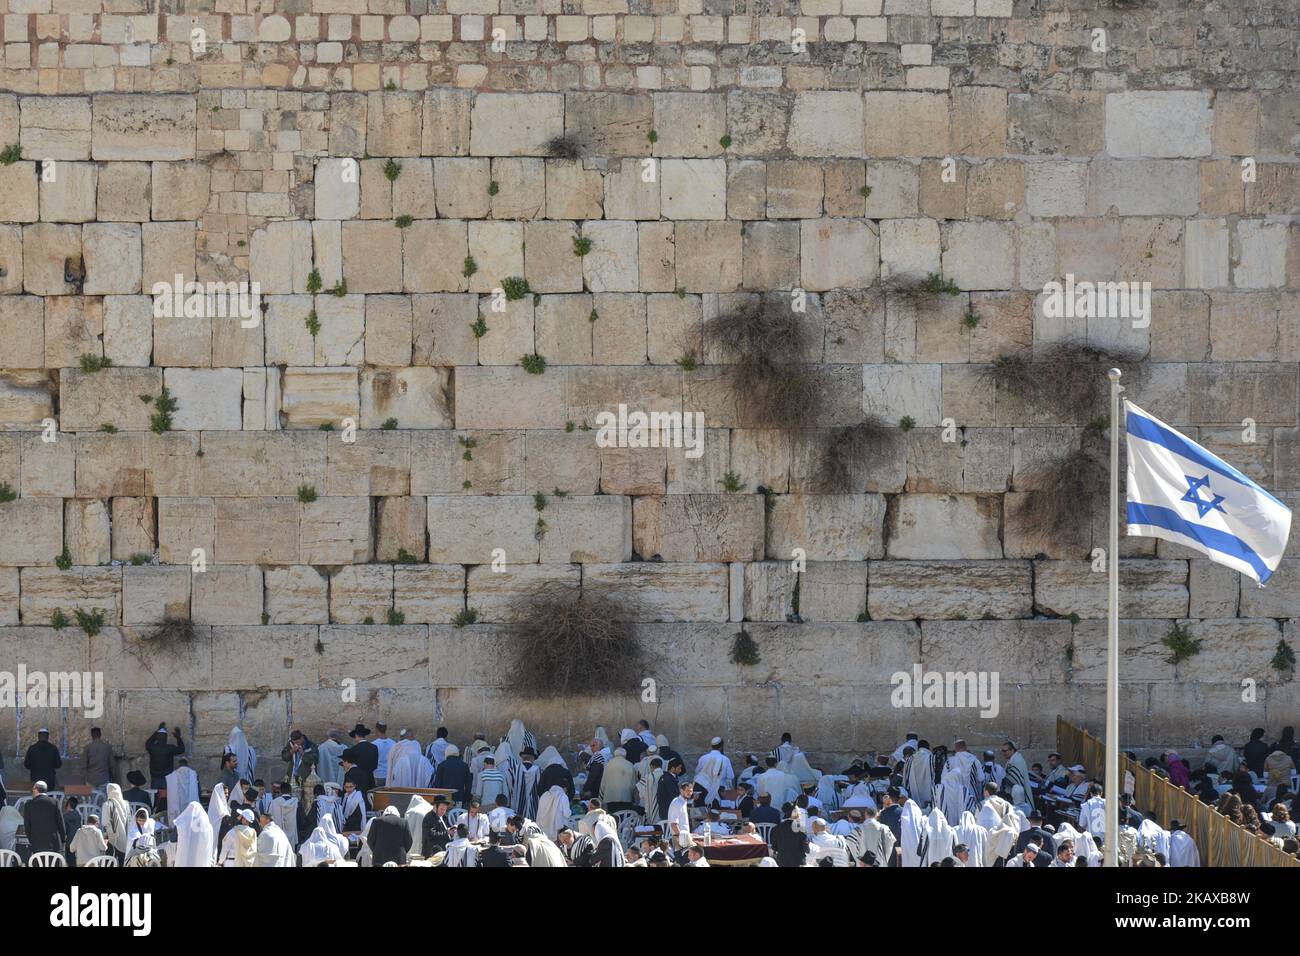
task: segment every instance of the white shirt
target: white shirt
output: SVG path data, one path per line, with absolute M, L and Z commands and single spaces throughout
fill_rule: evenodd
M 490 825 L 489 817 L 481 812 L 476 814 L 468 813 L 460 821 L 466 824 L 468 833 L 468 839 L 472 841 L 487 839 Z
M 487 815 L 489 826 L 491 830 L 499 833 L 504 832 L 507 820 L 513 815 L 512 807 L 507 806 L 503 807 L 494 807 Z
M 680 846 L 688 846 L 690 841 L 689 800 L 679 795 L 670 804 L 666 818 L 668 822 L 668 835 Z M 677 834 L 673 834 L 673 824 L 677 824 L 680 829 Z
M 389 753 L 396 743 L 392 738 L 377 738 L 371 741 L 378 750 L 379 754 L 377 767 L 374 773 L 375 778 L 386 779 L 388 772 L 388 761 Z

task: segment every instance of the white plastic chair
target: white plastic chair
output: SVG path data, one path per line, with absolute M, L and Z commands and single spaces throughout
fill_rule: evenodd
M 31 801 L 32 797 L 29 795 L 18 798 L 13 805 L 15 809 L 21 812 L 26 803 Z
M 755 826 L 758 836 L 766 843 L 770 846 L 770 836 L 776 825 L 775 823 L 757 823 Z
M 101 855 L 90 860 L 85 865 L 89 867 L 118 867 L 119 863 L 116 857 L 109 855 Z
M 86 803 L 77 805 L 76 809 L 80 817 L 83 826 L 88 823 L 88 817 L 92 815 L 99 816 L 99 808 Z
M 0 869 L 16 867 L 20 869 L 23 865 L 21 857 L 17 852 L 6 849 L 0 849 Z
M 129 805 L 129 819 L 134 821 L 137 811 L 143 809 L 152 818 L 154 811 L 149 805 L 138 802 L 131 802 Z
M 617 830 L 620 842 L 625 849 L 632 846 L 636 839 L 636 828 L 642 824 L 643 820 L 642 814 L 634 810 L 626 809 L 618 811 L 613 814 L 617 822 Z
M 448 825 L 453 828 L 459 824 L 467 814 L 467 809 L 458 807 L 448 811 L 447 816 Z
M 387 868 L 391 867 L 395 868 L 399 866 L 398 862 L 392 861 L 388 861 L 382 864 L 381 868 Z
M 32 854 L 28 862 L 28 867 L 45 868 L 57 868 L 66 866 L 66 860 L 63 854 L 51 851 L 41 851 Z

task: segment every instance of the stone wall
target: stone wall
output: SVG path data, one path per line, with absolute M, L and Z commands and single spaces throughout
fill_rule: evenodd
M 1050 541 L 1015 519 L 1036 465 L 1076 445 L 1086 425 L 990 390 L 982 371 L 1001 356 L 1071 340 L 1138 352 L 1144 364 L 1129 396 L 1293 503 L 1300 498 L 1300 105 L 1295 0 L 1257 4 L 1119 0 L 197 0 L 1 0 L 0 147 L 19 146 L 0 167 L 0 493 L 0 612 L 0 669 L 103 671 L 110 701 L 102 718 L 30 707 L 0 711 L 0 745 L 9 766 L 43 723 L 75 754 L 95 722 L 134 759 L 160 718 L 190 731 L 206 773 L 235 721 L 260 749 L 277 750 L 287 732 L 386 717 L 390 727 L 498 732 L 516 714 L 554 743 L 647 718 L 688 753 L 720 731 L 734 748 L 769 749 L 786 729 L 809 751 L 838 757 L 896 744 L 906 729 L 982 745 L 1010 735 L 1035 754 L 1052 745 L 1055 714 L 1097 728 L 1104 704 L 1105 584 L 1090 555 L 1105 544 L 1105 517 Z M 1300 646 L 1300 534 L 1267 590 L 1181 549 L 1145 538 L 1122 541 L 1125 743 L 1140 747 L 1296 722 L 1300 691 L 1270 664 L 1280 639 Z M 703 324 L 754 293 L 801 290 L 828 399 L 817 409 L 819 429 L 879 417 L 894 435 L 845 490 L 823 493 L 803 437 L 747 422 Z M 547 580 L 602 587 L 635 602 L 658 693 L 552 703 L 517 700 L 497 675 L 514 597 Z M 890 707 L 891 674 L 924 669 L 998 671 L 1000 714 Z M 1048 317 L 1043 286 L 1065 277 L 1152 283 L 1151 322 Z M 618 407 L 705 414 L 705 450 L 598 448 L 595 417 Z M 265 308 L 251 329 L 232 316 L 155 316 L 154 285 L 183 281 L 258 283 Z M 196 638 L 177 648 L 145 637 L 166 617 L 191 617 Z M 1161 640 L 1181 620 L 1202 652 L 1173 666 Z M 740 621 L 759 644 L 761 664 L 729 663 Z M 919 295 L 902 287 L 936 273 L 956 294 Z M 526 278 L 531 293 L 492 308 L 509 277 Z M 90 636 L 72 618 L 100 610 L 103 629 Z

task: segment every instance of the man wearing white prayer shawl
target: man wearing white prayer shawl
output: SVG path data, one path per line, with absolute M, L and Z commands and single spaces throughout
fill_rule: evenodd
M 927 834 L 926 841 L 926 853 L 921 865 L 927 867 L 934 863 L 939 863 L 953 855 L 953 847 L 957 844 L 956 834 L 940 807 L 936 806 L 930 811 L 926 821 Z
M 988 836 L 988 830 L 977 823 L 975 815 L 971 811 L 967 810 L 962 813 L 956 829 L 956 841 L 968 847 L 969 857 L 965 865 L 969 867 L 985 867 Z
M 477 867 L 477 849 L 465 833 L 464 823 L 457 826 L 458 835 L 448 844 L 442 866 L 451 867 Z
M 822 774 L 818 780 L 816 794 L 818 801 L 828 813 L 841 807 L 841 798 L 839 788 L 835 785 L 839 782 L 847 780 L 847 776 L 827 774 Z
M 537 786 L 540 775 L 540 769 L 536 763 L 536 753 L 532 746 L 526 745 L 513 765 L 513 772 L 510 784 L 512 807 L 517 815 L 531 818 L 536 815 L 538 799 Z
M 796 754 L 800 752 L 798 747 L 793 744 L 791 734 L 787 732 L 782 734 L 781 743 L 771 751 L 771 756 L 779 763 L 783 762 L 788 765 L 793 759 Z
M 1232 747 L 1221 736 L 1217 735 L 1212 739 L 1212 744 L 1206 755 L 1205 762 L 1213 764 L 1220 776 L 1230 778 L 1236 771 L 1240 763 L 1240 757 Z
M 892 764 L 896 764 L 906 758 L 906 751 L 909 747 L 914 751 L 919 749 L 919 739 L 917 734 L 913 733 L 908 733 L 903 743 L 898 746 L 891 756 Z
M 800 790 L 807 786 L 816 784 L 820 776 L 818 772 L 811 767 L 804 753 L 798 751 L 787 765 L 788 771 L 798 779 Z
M 874 809 L 866 809 L 864 813 L 864 821 L 861 828 L 860 844 L 861 852 L 859 857 L 862 862 L 879 867 L 888 867 L 892 862 L 896 840 L 889 826 L 880 822 Z M 873 860 L 868 860 L 867 853 L 872 854 Z
M 345 861 L 348 848 L 347 840 L 333 830 L 332 818 L 326 817 L 325 822 L 314 830 L 307 841 L 303 843 L 299 851 L 303 867 L 314 867 L 326 862 L 337 864 Z
M 174 825 L 176 819 L 189 803 L 200 799 L 197 773 L 187 765 L 181 765 L 165 777 L 165 783 L 167 795 L 167 811 L 169 824 Z
M 1085 832 L 1079 835 L 1075 842 L 1076 854 L 1084 857 L 1088 862 L 1088 867 L 1102 867 L 1104 860 L 1102 854 L 1091 834 Z
M 79 828 L 69 844 L 68 849 L 74 855 L 77 867 L 84 867 L 93 859 L 98 856 L 104 855 L 108 847 L 103 831 L 99 828 L 97 818 L 93 815 L 89 815 L 87 824 Z
M 231 731 L 223 753 L 233 753 L 236 757 L 236 769 L 241 779 L 253 781 L 257 759 L 255 749 L 250 746 L 241 728 L 235 726 Z
M 560 847 L 539 830 L 524 834 L 522 842 L 526 849 L 526 858 L 529 867 L 551 867 L 562 868 L 567 867 L 566 859 Z
M 1105 839 L 1105 800 L 1101 786 L 1097 784 L 1091 784 L 1089 790 L 1089 797 L 1079 808 L 1079 827 L 1099 838 Z
M 273 800 L 269 809 L 268 816 L 273 820 L 292 846 L 296 846 L 299 841 L 297 818 L 298 814 L 299 801 L 290 791 L 279 795 Z
M 954 742 L 954 750 L 947 759 L 946 764 L 956 767 L 968 792 L 968 802 L 965 809 L 973 811 L 977 808 L 984 779 L 983 768 L 978 758 L 968 750 L 966 740 L 959 739 Z
M 125 854 L 130 845 L 131 816 L 128 805 L 122 793 L 120 785 L 110 782 L 106 788 L 106 798 L 101 807 L 102 821 L 106 837 L 111 846 L 121 854 Z M 177 818 L 188 804 L 176 804 L 176 812 Z
M 1171 820 L 1168 844 L 1168 862 L 1171 867 L 1199 867 L 1201 864 L 1198 850 L 1193 840 L 1183 827 L 1180 820 Z
M 158 824 L 143 808 L 139 808 L 134 815 L 128 832 L 129 842 L 134 842 L 137 837 L 142 834 L 154 835 Z
M 756 796 L 767 794 L 771 796 L 774 805 L 785 802 L 786 778 L 785 771 L 778 766 L 780 759 L 775 756 L 770 756 L 766 758 L 767 769 L 755 777 L 755 786 Z
M 1034 806 L 1033 793 L 1030 783 L 1029 769 L 1024 757 L 1011 741 L 1006 741 L 1001 748 L 1005 763 L 1005 777 L 1003 786 L 1006 791 L 1014 793 L 1014 787 L 1019 786 L 1023 792 L 1023 801 L 1013 799 L 1013 803 L 1019 804 L 1024 801 L 1032 811 Z
M 257 835 L 256 845 L 257 855 L 257 866 L 261 868 L 275 868 L 294 867 L 296 863 L 296 856 L 290 841 L 283 829 L 267 814 L 261 814 L 262 831 Z
M 342 733 L 336 729 L 331 729 L 328 733 L 327 738 L 317 746 L 318 756 L 317 772 L 322 783 L 334 783 L 341 787 L 343 780 L 343 772 L 340 761 L 342 753 L 347 749 L 341 741 Z
M 966 811 L 968 803 L 968 792 L 961 774 L 956 765 L 947 762 L 940 784 L 936 791 L 936 807 L 941 809 L 950 826 L 955 826 L 960 820 L 962 813 Z
M 233 868 L 255 868 L 257 864 L 257 833 L 253 826 L 252 811 L 240 811 L 240 822 L 228 831 L 221 845 L 219 866 Z
M 818 866 L 825 865 L 839 867 L 851 866 L 846 843 L 844 839 L 831 833 L 825 820 L 815 816 L 811 821 L 811 834 L 808 839 L 808 845 L 805 857 L 804 866 Z
M 981 805 L 977 818 L 978 824 L 990 830 L 1006 820 L 1011 809 L 1011 805 L 1003 798 L 997 795 L 995 785 L 990 782 L 984 787 L 985 799 Z
M 658 798 L 658 789 L 664 773 L 661 760 L 659 766 L 650 766 L 644 776 L 638 781 L 636 802 L 642 807 L 645 819 L 649 821 L 660 821 L 666 808 L 659 807 Z
M 734 772 L 729 761 L 722 751 L 723 740 L 715 736 L 710 743 L 711 749 L 700 756 L 697 765 L 694 777 L 695 786 L 703 788 L 706 792 L 708 802 L 718 799 L 720 790 L 730 788 L 734 780 Z
M 231 811 L 227 799 L 224 784 L 217 783 L 213 786 L 207 810 L 214 841 L 213 851 L 214 859 L 219 847 L 215 846 L 215 841 L 220 834 L 222 822 L 229 816 Z
M 424 856 L 422 844 L 424 816 L 434 808 L 418 794 L 413 794 L 407 806 L 403 819 L 411 838 L 410 854 L 418 856 Z
M 926 820 L 916 800 L 909 799 L 904 803 L 900 820 L 900 835 L 899 839 L 902 867 L 921 867 L 925 851 L 925 843 L 928 832 Z
M 535 736 L 527 730 L 522 720 L 515 718 L 511 723 L 506 739 L 509 743 L 513 754 L 518 755 L 527 747 L 536 752 L 537 744 Z
M 390 787 L 415 788 L 424 788 L 428 786 L 433 774 L 433 766 L 421 750 L 417 741 L 408 739 L 398 740 L 389 753 L 386 785 Z
M 176 824 L 177 834 L 176 867 L 212 867 L 215 857 L 214 834 L 208 814 L 198 801 L 189 804 L 177 819 Z
M 614 752 L 612 759 L 607 762 L 602 776 L 599 795 L 602 805 L 621 804 L 631 804 L 634 799 L 636 777 L 633 765 L 627 760 L 625 748 L 619 747 Z
M 649 724 L 644 720 L 639 720 L 636 725 L 638 729 L 637 735 L 646 746 L 648 748 L 653 747 L 657 747 L 657 739 L 651 730 Z
M 1137 844 L 1150 852 L 1161 854 L 1167 862 L 1169 858 L 1169 838 L 1170 834 L 1150 817 L 1144 819 L 1138 828 Z
M 911 800 L 917 802 L 922 810 L 927 810 L 932 805 L 934 796 L 933 755 L 923 740 L 915 752 L 906 758 L 903 776 L 904 785 Z

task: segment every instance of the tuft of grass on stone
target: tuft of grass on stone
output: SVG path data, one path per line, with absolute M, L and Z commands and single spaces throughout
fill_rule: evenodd
M 582 236 L 575 236 L 573 239 L 573 251 L 575 256 L 584 257 L 589 254 L 594 243 L 590 237 Z
M 675 360 L 675 364 L 684 372 L 690 372 L 698 369 L 698 361 L 694 351 L 690 351 Z
M 500 190 L 499 182 L 494 180 L 489 183 L 487 191 L 489 196 L 494 196 L 498 194 Z
M 100 432 L 111 434 L 115 434 L 119 432 L 117 426 L 111 423 L 102 423 L 100 427 Z
M 394 159 L 390 158 L 385 164 L 383 170 L 384 176 L 390 183 L 395 181 L 401 175 L 402 165 Z
M 322 279 L 319 269 L 313 268 L 309 273 L 307 284 L 307 289 L 308 293 L 314 294 L 319 292 L 323 286 Z
M 341 278 L 336 283 L 331 292 L 335 296 L 340 298 L 347 295 L 347 285 L 346 280 Z
M 869 416 L 856 424 L 828 429 L 822 435 L 817 457 L 816 485 L 819 492 L 826 494 L 861 493 L 865 488 L 865 480 L 875 462 L 889 457 L 897 438 L 897 432 L 876 416 Z
M 113 364 L 109 356 L 96 355 L 89 353 L 83 353 L 80 357 L 79 361 L 81 370 L 86 373 L 93 373 L 109 367 Z
M 321 325 L 316 310 L 312 309 L 305 318 L 305 326 L 313 338 L 317 337 L 321 329 Z
M 73 561 L 68 547 L 65 545 L 61 553 L 55 559 L 55 565 L 61 570 L 68 570 L 72 567 Z
M 140 552 L 130 554 L 129 561 L 132 566 L 142 566 L 150 563 L 151 559 L 151 555 Z
M 907 432 L 911 430 L 915 427 L 915 419 L 911 416 L 903 416 L 899 422 L 899 427 L 903 432 Z
M 478 269 L 476 261 L 472 256 L 467 255 L 463 261 L 462 275 L 467 278 L 471 277 L 476 273 Z
M 398 228 L 403 229 L 407 228 L 412 225 L 414 218 L 410 215 L 402 215 L 395 218 L 395 223 Z
M 87 636 L 94 636 L 101 632 L 104 622 L 104 611 L 97 608 L 90 611 L 85 611 L 77 608 L 74 613 L 77 624 Z
M 739 475 L 734 471 L 727 471 L 719 482 L 727 493 L 737 493 L 742 491 L 746 488 L 746 484 L 742 482 Z
M 187 643 L 193 640 L 195 636 L 195 629 L 190 619 L 179 617 L 168 617 L 145 636 L 151 644 L 155 643 L 174 646 Z M 264 624 L 269 622 L 264 620 Z
M 22 159 L 20 144 L 11 144 L 0 151 L 0 165 L 8 166 Z
M 381 430 L 396 430 L 399 424 L 397 418 L 390 417 L 383 422 L 381 426 Z
M 868 185 L 864 185 L 858 189 L 858 194 L 860 197 L 865 199 L 870 197 L 872 193 L 872 187 Z
M 732 141 L 731 135 L 723 135 L 719 141 L 719 145 L 724 149 L 730 148 Z
M 67 617 L 61 609 L 55 609 L 51 616 L 50 625 L 56 631 L 61 630 L 66 627 L 69 622 Z
M 334 430 L 334 426 L 332 422 L 325 422 L 318 425 L 318 430 L 325 431 L 329 432 Z
M 399 611 L 395 608 L 391 608 L 387 610 L 386 619 L 386 623 L 391 626 L 403 625 L 405 621 L 404 612 Z
M 968 306 L 962 320 L 964 325 L 969 329 L 973 330 L 979 326 L 982 316 L 975 310 L 973 306 Z
M 483 316 L 481 314 L 477 319 L 470 327 L 473 333 L 476 338 L 482 338 L 489 329 Z
M 982 383 L 1007 394 L 1033 408 L 1044 410 L 1062 422 L 1091 422 L 1105 405 L 1110 385 L 1105 374 L 1110 367 L 1118 367 L 1129 377 L 1139 377 L 1141 370 L 1141 356 L 1134 351 L 1101 349 L 1080 341 L 1062 341 L 1034 352 L 1028 349 L 1001 355 L 978 375 Z
M 420 563 L 419 559 L 415 556 L 411 554 L 404 548 L 399 548 L 396 562 L 400 564 L 416 564 Z
M 477 622 L 479 613 L 477 609 L 472 608 L 468 608 L 458 612 L 454 617 L 452 622 L 455 627 L 460 628 Z
M 540 492 L 535 492 L 534 497 L 534 509 L 539 512 L 545 510 L 547 504 L 547 500 L 544 494 Z
M 1161 643 L 1169 649 L 1170 653 L 1166 658 L 1166 663 L 1175 665 L 1196 655 L 1201 651 L 1203 640 L 1192 638 L 1189 629 L 1185 626 L 1177 622 L 1173 622 L 1165 636 L 1161 639 Z
M 657 131 L 653 129 L 651 129 L 648 134 L 647 138 L 649 143 L 653 144 L 657 142 L 659 137 Z
M 546 368 L 546 361 L 544 357 L 536 353 L 531 353 L 521 357 L 520 364 L 528 374 L 538 375 L 543 374 Z
M 547 156 L 558 159 L 576 160 L 582 158 L 586 149 L 586 144 L 576 137 L 568 136 L 558 136 L 550 139 L 545 145 L 544 150 Z
M 1294 674 L 1296 666 L 1296 655 L 1290 644 L 1284 639 L 1279 639 L 1275 652 L 1271 660 L 1271 667 L 1280 673 Z
M 512 276 L 502 280 L 501 287 L 505 296 L 508 301 L 515 301 L 523 299 L 531 290 L 526 279 L 516 276 Z
M 298 487 L 297 492 L 297 500 L 301 503 L 311 503 L 317 501 L 317 493 L 315 487 L 304 484 Z
M 14 501 L 18 496 L 16 491 L 6 482 L 0 482 L 0 504 L 8 503 Z
M 600 318 L 596 309 L 592 309 L 589 314 L 588 318 L 589 322 L 594 323 Z

